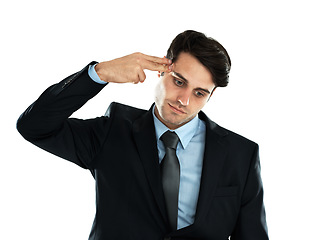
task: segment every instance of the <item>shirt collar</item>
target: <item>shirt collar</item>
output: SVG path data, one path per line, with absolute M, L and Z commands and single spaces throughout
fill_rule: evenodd
M 152 112 L 154 121 L 156 136 L 157 141 L 159 140 L 163 133 L 164 133 L 168 130 L 176 132 L 180 140 L 183 149 L 187 149 L 186 148 L 196 132 L 198 127 L 199 127 L 199 119 L 197 114 L 192 120 L 180 127 L 174 130 L 172 130 L 165 126 L 155 115 L 154 108 L 155 110 L 155 104 L 152 110 Z

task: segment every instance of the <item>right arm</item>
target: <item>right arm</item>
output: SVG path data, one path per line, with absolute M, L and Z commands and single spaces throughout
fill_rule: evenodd
M 92 62 L 81 71 L 68 77 L 62 81 L 50 87 L 31 105 L 24 112 L 17 121 L 17 129 L 25 139 L 29 141 L 43 149 L 63 158 L 73 162 L 84 168 L 92 168 L 92 161 L 101 147 L 107 134 L 109 122 L 107 117 L 85 120 L 75 119 L 69 118 L 72 114 L 86 103 L 90 99 L 100 92 L 106 84 L 102 85 L 95 82 L 88 76 L 88 67 L 96 62 Z M 98 63 L 95 68 L 100 79 L 106 82 L 115 82 L 119 83 L 132 82 L 136 83 L 145 81 L 144 69 L 159 71 L 169 71 L 169 62 L 167 59 L 148 56 L 139 53 L 135 53 L 121 58 L 106 62 Z
M 100 142 L 96 142 L 92 149 L 87 145 L 86 139 L 96 138 L 93 126 L 101 121 L 105 122 L 106 118 L 100 118 L 100 120 L 82 120 L 69 118 L 72 114 L 86 103 L 90 99 L 100 92 L 104 86 L 94 82 L 88 75 L 88 68 L 93 62 L 80 71 L 66 78 L 60 82 L 46 89 L 36 101 L 32 104 L 22 113 L 17 122 L 17 128 L 21 135 L 27 140 L 39 147 L 58 156 L 73 162 L 84 168 L 88 168 L 92 158 L 96 152 L 96 146 L 100 145 Z

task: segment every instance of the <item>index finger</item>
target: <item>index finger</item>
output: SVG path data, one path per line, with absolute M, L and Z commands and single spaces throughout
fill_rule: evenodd
M 143 55 L 144 59 L 148 60 L 148 61 L 161 64 L 165 64 L 169 65 L 173 62 L 171 60 L 165 57 L 162 58 L 148 55 L 144 54 Z
M 171 72 L 172 66 L 171 64 L 167 65 L 167 64 L 158 63 L 153 61 L 144 60 L 141 66 L 142 66 L 143 69 L 147 69 L 152 71 L 167 72 Z
M 147 69 L 152 71 L 169 72 L 171 71 L 171 60 L 164 57 L 165 58 L 153 57 L 155 56 L 144 55 L 140 62 L 143 69 Z

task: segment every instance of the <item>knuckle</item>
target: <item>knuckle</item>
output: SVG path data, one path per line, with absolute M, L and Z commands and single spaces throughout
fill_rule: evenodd
M 134 52 L 136 53 L 132 54 L 138 58 L 139 58 L 143 55 L 142 54 L 141 52 Z
M 136 63 L 138 64 L 137 68 L 141 63 L 141 58 L 137 57 L 139 58 L 136 58 Z
M 142 64 L 143 58 L 142 54 L 140 52 L 136 52 L 138 53 L 135 53 L 135 60 L 138 65 Z
M 138 73 L 142 70 L 141 66 L 139 64 L 135 66 L 135 72 Z

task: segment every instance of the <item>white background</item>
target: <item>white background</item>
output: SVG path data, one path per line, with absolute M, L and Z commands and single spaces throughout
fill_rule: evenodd
M 309 79 L 310 62 L 309 9 L 307 1 L 159 1 L 68 1 L 64 0 L 44 1 L 11 1 L 0 4 L 1 39 L 0 51 L 1 63 L 1 115 L 0 134 L 1 142 L 0 189 L 0 239 L 6 240 L 17 239 L 59 239 L 88 239 L 95 211 L 95 185 L 90 173 L 66 161 L 45 152 L 25 141 L 14 128 L 18 117 L 47 87 L 80 70 L 92 60 L 103 61 L 126 55 L 138 51 L 148 54 L 163 57 L 174 36 L 187 29 L 198 30 L 216 39 L 226 47 L 232 60 L 232 67 L 229 87 L 218 89 L 204 109 L 210 118 L 225 127 L 259 143 L 268 225 L 271 239 L 310 239 L 308 232 L 310 211 L 309 176 L 309 115 Z M 73 116 L 83 118 L 89 118 L 103 115 L 111 100 L 148 109 L 153 101 L 153 89 L 157 81 L 157 73 L 147 71 L 147 81 L 143 84 L 109 85 Z

